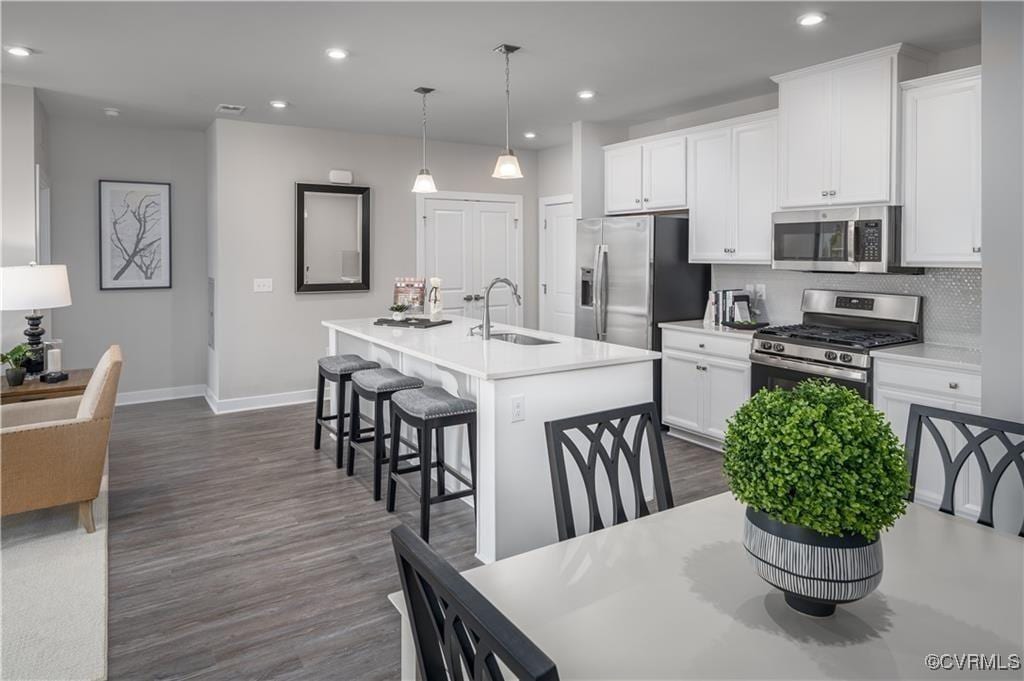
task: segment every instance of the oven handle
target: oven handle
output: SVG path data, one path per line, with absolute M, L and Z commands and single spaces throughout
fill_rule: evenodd
M 842 379 L 866 384 L 868 380 L 867 372 L 855 369 L 849 369 L 791 360 L 779 357 L 770 356 L 759 353 L 750 353 L 749 359 L 752 363 L 772 367 L 778 367 L 815 375 Z

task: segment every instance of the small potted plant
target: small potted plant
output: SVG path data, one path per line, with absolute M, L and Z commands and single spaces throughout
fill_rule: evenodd
M 15 346 L 6 353 L 0 354 L 0 362 L 9 366 L 6 370 L 6 377 L 9 385 L 13 387 L 22 385 L 26 374 L 26 369 L 23 365 L 29 356 L 28 349 L 25 344 L 20 344 Z
M 728 424 L 724 444 L 724 470 L 734 497 L 747 505 L 743 542 L 759 576 L 785 593 L 785 600 L 793 609 L 819 618 L 832 615 L 837 604 L 862 599 L 879 585 L 882 575 L 882 550 L 878 535 L 905 512 L 909 481 L 904 448 L 881 413 L 854 391 L 821 378 L 801 382 L 791 390 L 761 390 L 739 409 Z
M 406 313 L 410 307 L 409 305 L 396 303 L 389 307 L 392 314 L 392 320 L 400 322 L 406 320 Z

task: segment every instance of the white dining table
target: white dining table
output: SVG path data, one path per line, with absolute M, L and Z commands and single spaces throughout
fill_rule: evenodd
M 789 609 L 780 592 L 757 577 L 741 543 L 744 506 L 725 493 L 466 571 L 463 575 L 555 661 L 561 679 L 870 679 L 1024 678 L 1024 671 L 1013 669 L 1013 654 L 1024 660 L 1024 540 L 915 504 L 883 535 L 884 573 L 879 588 L 863 600 L 839 606 L 834 617 L 816 620 Z M 401 592 L 389 596 L 402 615 L 402 679 L 415 679 L 415 653 Z M 971 661 L 1007 667 L 993 670 L 964 669 Z

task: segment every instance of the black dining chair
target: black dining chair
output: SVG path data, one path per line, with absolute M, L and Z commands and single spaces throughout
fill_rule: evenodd
M 620 468 L 624 463 L 628 472 L 629 490 L 633 499 L 634 518 L 651 514 L 642 483 L 642 462 L 645 454 L 650 457 L 653 479 L 654 500 L 659 511 L 674 507 L 656 406 L 652 402 L 546 422 L 545 426 L 559 540 L 565 540 L 577 536 L 566 459 L 571 460 L 582 476 L 586 497 L 590 532 L 602 529 L 605 525 L 601 515 L 598 487 L 598 472 L 602 471 L 610 494 L 612 525 L 628 521 L 620 478 Z
M 997 487 L 1011 464 L 1016 466 L 1021 481 L 1024 481 L 1024 424 L 917 404 L 912 404 L 910 410 L 907 436 L 911 489 L 909 500 L 914 501 L 920 455 L 923 443 L 923 431 L 927 430 L 936 445 L 943 468 L 943 490 L 939 510 L 954 515 L 953 499 L 956 483 L 968 460 L 973 457 L 980 470 L 982 499 L 977 523 L 993 528 L 993 504 Z M 936 423 L 950 422 L 966 443 L 954 454 Z M 982 448 L 990 441 L 998 442 L 1002 452 L 993 464 Z M 1024 538 L 1024 520 L 1018 535 Z M 1011 441 L 1011 436 L 1022 436 L 1018 442 Z M 990 451 L 996 445 L 989 445 Z
M 448 563 L 408 527 L 401 525 L 391 530 L 391 535 L 417 655 L 418 678 L 422 681 L 503 681 L 505 669 L 515 678 L 525 681 L 558 681 L 556 665 L 520 630 Z

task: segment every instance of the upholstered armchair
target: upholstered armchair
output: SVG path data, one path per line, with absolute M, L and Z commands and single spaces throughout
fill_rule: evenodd
M 68 504 L 77 503 L 80 523 L 88 533 L 95 531 L 91 502 L 98 496 L 104 470 L 111 422 L 123 360 L 120 347 L 114 344 L 102 356 L 83 394 L 79 396 L 10 404 L 0 408 L 0 514 L 7 515 Z

